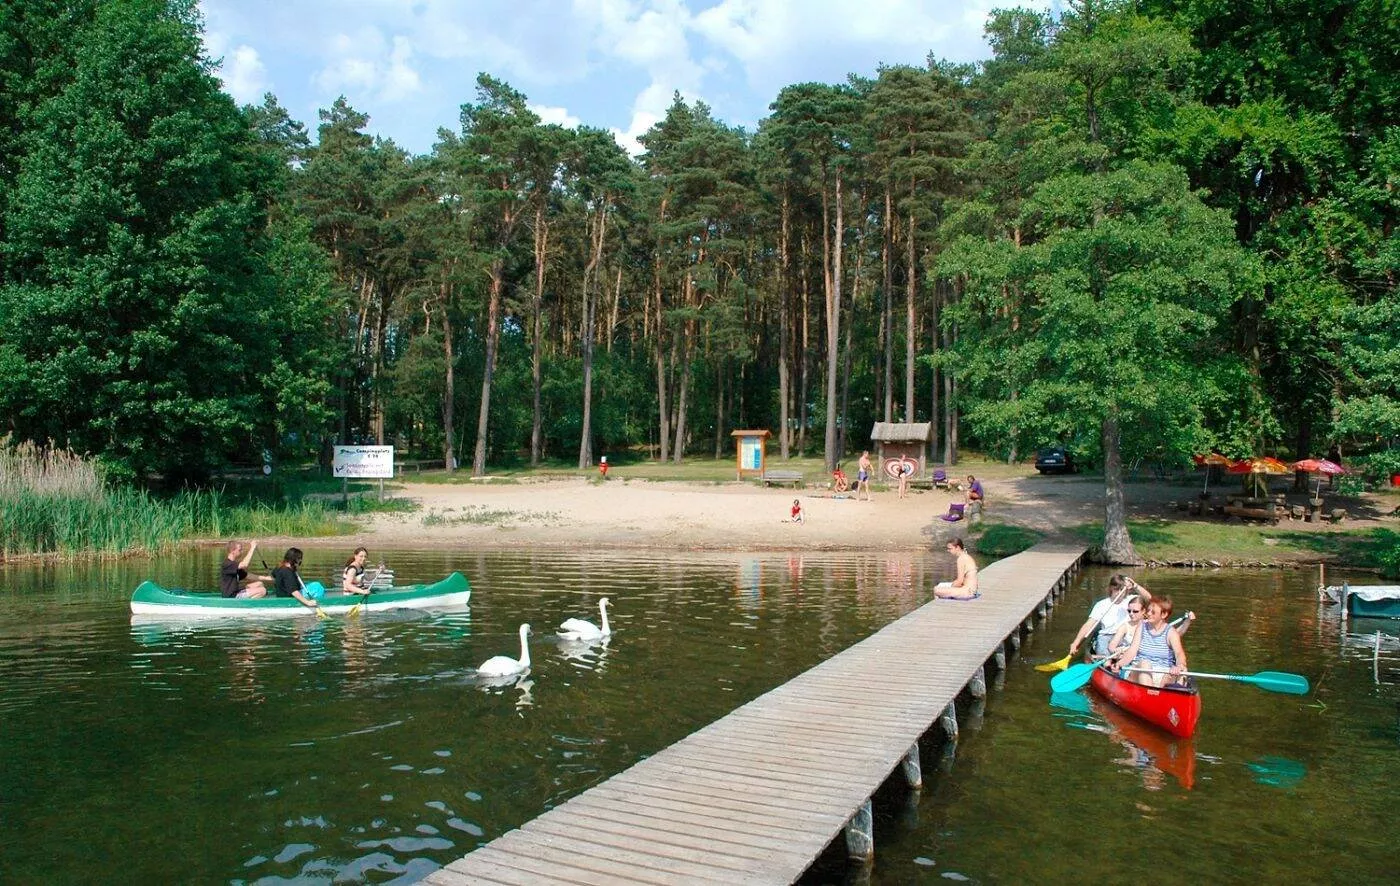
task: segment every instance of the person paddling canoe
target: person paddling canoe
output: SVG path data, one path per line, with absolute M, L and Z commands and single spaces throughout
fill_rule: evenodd
M 343 569 L 342 584 L 342 591 L 347 594 L 369 595 L 371 589 L 365 579 L 365 564 L 367 560 L 367 549 L 363 547 L 357 547 Z
M 246 547 L 237 540 L 228 542 L 226 557 L 221 566 L 219 579 L 221 596 L 227 598 L 260 599 L 266 596 L 268 587 L 263 583 L 273 581 L 271 576 L 250 576 L 247 570 L 257 546 L 257 541 L 251 541 Z M 240 583 L 247 578 L 252 578 L 241 588 Z
M 299 568 L 303 558 L 303 553 L 299 548 L 293 547 L 287 550 L 280 564 L 272 570 L 272 578 L 275 583 L 275 592 L 277 597 L 292 597 L 307 608 L 314 610 L 319 609 L 319 603 L 307 595 L 299 575 Z
M 1088 618 L 1079 630 L 1069 648 L 1069 656 L 1075 656 L 1081 643 L 1098 627 L 1099 631 L 1094 643 L 1094 654 L 1101 657 L 1107 654 L 1108 641 L 1119 627 L 1128 620 L 1126 599 L 1135 589 L 1148 600 L 1151 595 L 1146 589 L 1138 585 L 1130 578 L 1120 573 L 1112 576 L 1108 585 L 1106 597 L 1094 605 Z
M 1178 630 L 1168 623 L 1173 607 L 1170 597 L 1160 596 L 1152 600 L 1147 607 L 1144 623 L 1127 649 L 1116 655 L 1109 665 L 1110 670 L 1119 671 L 1119 661 L 1131 662 L 1129 678 L 1145 685 L 1160 687 L 1170 681 L 1177 682 L 1188 669 L 1187 657 Z

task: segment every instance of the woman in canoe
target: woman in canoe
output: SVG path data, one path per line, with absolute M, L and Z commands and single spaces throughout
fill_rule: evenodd
M 303 553 L 299 548 L 293 547 L 287 550 L 280 564 L 272 570 L 272 577 L 275 583 L 275 595 L 279 597 L 291 597 L 297 599 L 302 605 L 314 610 L 319 607 L 319 603 L 305 594 L 303 584 L 299 575 L 299 568 L 303 559 Z
M 367 559 L 367 549 L 363 547 L 357 547 L 343 569 L 342 584 L 342 591 L 347 594 L 355 594 L 366 595 L 370 593 L 369 586 L 365 579 L 365 563 Z
M 1170 680 L 1175 683 L 1188 668 L 1187 657 L 1178 630 L 1168 623 L 1173 607 L 1170 597 L 1161 596 L 1152 598 L 1146 609 L 1145 620 L 1127 649 L 1115 657 L 1115 663 L 1109 666 L 1118 671 L 1118 662 L 1124 661 L 1131 662 L 1131 679 L 1145 685 L 1161 687 Z

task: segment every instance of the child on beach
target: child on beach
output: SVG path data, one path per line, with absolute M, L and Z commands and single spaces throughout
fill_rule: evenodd
M 791 508 L 791 518 L 790 522 L 802 524 L 804 520 L 799 499 L 795 499 Z

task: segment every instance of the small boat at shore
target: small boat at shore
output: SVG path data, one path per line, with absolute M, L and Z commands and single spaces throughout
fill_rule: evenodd
M 1320 596 L 1325 602 L 1342 604 L 1344 617 L 1400 618 L 1400 585 L 1377 585 L 1352 587 L 1348 583 L 1340 586 L 1331 586 L 1320 589 Z
M 1194 733 L 1201 710 L 1200 697 L 1194 685 L 1154 688 L 1120 678 L 1101 667 L 1092 672 L 1091 685 L 1100 695 L 1120 708 L 1180 738 L 1190 738 Z
M 152 581 L 145 581 L 133 592 L 130 605 L 132 613 L 138 615 L 285 617 L 311 614 L 312 611 L 293 598 L 271 596 L 259 599 L 225 598 L 218 593 L 164 588 Z M 453 572 L 442 580 L 429 584 L 406 586 L 383 591 L 375 591 L 367 596 L 348 594 L 327 595 L 319 600 L 321 610 L 330 615 L 346 612 L 357 605 L 370 612 L 404 608 L 434 608 L 466 605 L 471 595 L 470 583 L 461 573 Z

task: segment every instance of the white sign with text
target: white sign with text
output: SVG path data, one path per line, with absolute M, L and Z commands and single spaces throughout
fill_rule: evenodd
M 394 446 L 334 446 L 333 476 L 337 478 L 362 479 L 393 478 L 394 454 Z

